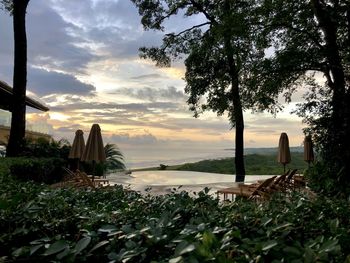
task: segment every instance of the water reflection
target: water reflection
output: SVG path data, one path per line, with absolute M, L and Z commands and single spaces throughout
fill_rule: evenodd
M 139 172 L 133 172 L 132 177 L 128 176 L 123 178 L 117 175 L 112 175 L 107 178 L 112 182 L 134 185 L 160 186 L 161 185 L 198 185 L 209 184 L 226 183 L 230 183 L 234 182 L 235 175 L 226 174 L 206 173 L 201 172 L 181 171 L 143 171 Z M 254 181 L 267 178 L 272 176 L 259 175 L 259 176 L 250 175 L 246 177 L 246 182 L 254 182 Z

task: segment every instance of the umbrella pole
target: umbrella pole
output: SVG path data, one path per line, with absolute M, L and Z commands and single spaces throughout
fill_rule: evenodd
M 95 161 L 92 161 L 93 167 L 92 181 L 93 183 L 94 181 L 95 172 L 95 168 L 96 162 Z

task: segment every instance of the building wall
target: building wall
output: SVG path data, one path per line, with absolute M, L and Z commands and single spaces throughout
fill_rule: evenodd
M 26 131 L 26 138 L 29 138 L 35 140 L 39 138 L 44 138 L 50 141 L 52 140 L 52 139 L 51 135 L 46 134 L 32 131 Z M 7 143 L 10 131 L 10 128 L 6 126 L 0 125 L 0 144 L 5 143 Z

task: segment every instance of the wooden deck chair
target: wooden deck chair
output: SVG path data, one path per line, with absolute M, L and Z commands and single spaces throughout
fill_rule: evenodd
M 76 173 L 81 180 L 84 184 L 86 187 L 90 187 L 95 188 L 95 186 L 93 182 L 89 179 L 87 174 L 84 172 L 82 172 L 78 170 L 77 169 Z
M 241 186 L 228 188 L 222 189 L 217 191 L 217 196 L 219 197 L 220 193 L 224 195 L 224 199 L 225 201 L 230 193 L 232 196 L 232 201 L 234 198 L 234 196 L 240 196 L 249 198 L 253 196 L 263 195 L 264 192 L 266 192 L 266 188 L 272 183 L 277 176 L 273 176 L 273 177 L 266 179 L 255 188 L 245 187 Z
M 63 167 L 66 173 L 63 177 L 63 180 L 60 182 L 51 185 L 49 186 L 53 188 L 72 187 L 80 187 L 84 186 L 83 183 L 77 174 L 67 168 Z
M 280 189 L 280 185 L 284 183 L 289 176 L 291 172 L 291 170 L 288 170 L 287 172 L 282 175 L 277 177 L 271 185 L 269 186 L 271 189 L 278 190 Z
M 292 169 L 289 174 L 286 176 L 285 180 L 281 181 L 278 185 L 274 186 L 279 189 L 277 190 L 286 191 L 292 189 L 294 189 L 293 177 L 295 176 L 298 170 L 296 169 Z

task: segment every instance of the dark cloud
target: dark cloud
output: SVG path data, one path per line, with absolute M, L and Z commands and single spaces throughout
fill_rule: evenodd
M 144 74 L 146 75 L 142 75 L 131 77 L 131 79 L 136 80 L 143 79 L 141 80 L 148 79 L 161 78 L 163 77 L 159 74 Z
M 141 112 L 145 113 L 147 112 L 151 112 L 155 110 L 170 109 L 175 109 L 179 106 L 176 103 L 166 102 L 139 103 L 127 103 L 123 104 L 115 103 L 102 103 L 94 101 L 95 102 L 88 102 L 83 99 L 77 103 L 73 103 L 67 102 L 67 103 L 52 107 L 52 111 L 61 111 L 65 110 L 69 111 L 86 110 L 102 110 L 106 111 L 110 110 L 114 110 L 134 112 Z
M 154 102 L 157 101 L 176 101 L 180 103 L 184 103 L 185 102 L 187 97 L 186 96 L 183 92 L 178 90 L 175 87 L 172 86 L 165 88 L 153 88 L 149 87 L 137 88 L 122 88 L 117 90 L 112 93 L 117 94 L 125 95 L 130 97 Z
M 67 74 L 50 71 L 34 68 L 29 68 L 28 73 L 28 90 L 32 91 L 39 96 L 43 96 L 51 94 L 68 94 L 86 96 L 92 95 L 96 90 L 94 86 L 87 84 L 83 83 L 73 76 Z
M 84 43 L 85 41 L 81 36 L 71 33 L 80 29 L 78 27 L 64 20 L 58 12 L 52 9 L 52 5 L 47 1 L 31 1 L 28 6 L 27 23 L 28 49 L 28 55 L 29 63 L 31 63 L 45 67 L 57 69 L 68 72 L 83 72 L 88 62 L 98 57 L 86 48 L 76 46 L 79 43 Z

